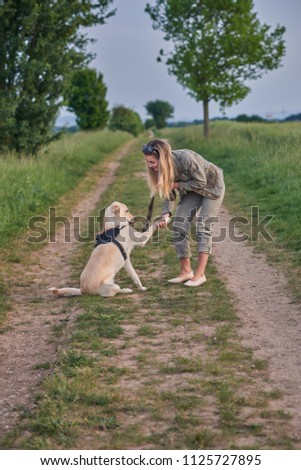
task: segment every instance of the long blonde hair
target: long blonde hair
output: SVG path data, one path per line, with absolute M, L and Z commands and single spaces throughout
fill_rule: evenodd
M 156 172 L 151 168 L 147 166 L 148 182 L 152 195 L 153 195 L 159 192 L 160 196 L 164 198 L 168 198 L 174 182 L 175 174 L 172 156 L 172 151 L 171 147 L 168 142 L 163 140 L 156 139 L 151 141 L 147 144 L 153 147 L 157 151 L 151 155 L 158 159 L 158 172 Z

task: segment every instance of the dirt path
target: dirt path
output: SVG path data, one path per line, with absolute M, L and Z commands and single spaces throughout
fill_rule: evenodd
M 13 296 L 15 306 L 10 319 L 10 331 L 1 336 L 0 359 L 0 437 L 4 436 L 17 422 L 20 412 L 34 407 L 33 398 L 41 381 L 47 374 L 47 370 L 34 367 L 38 364 L 46 364 L 55 361 L 58 348 L 63 340 L 61 335 L 56 341 L 52 328 L 70 321 L 76 310 L 76 306 L 66 312 L 62 299 L 49 299 L 46 288 L 50 286 L 65 283 L 71 276 L 70 260 L 77 247 L 77 243 L 64 243 L 64 234 L 61 230 L 54 245 L 50 243 L 33 256 L 34 261 L 27 272 L 21 265 L 16 275 L 16 281 Z M 222 243 L 215 246 L 214 259 L 219 272 L 237 300 L 237 310 L 243 324 L 241 331 L 244 344 L 252 348 L 259 359 L 268 359 L 270 376 L 276 388 L 284 392 L 283 399 L 283 408 L 292 413 L 292 425 L 300 438 L 301 434 L 301 411 L 299 405 L 301 389 L 301 377 L 300 306 L 293 303 L 287 288 L 285 276 L 274 267 L 268 264 L 264 257 L 253 253 L 253 249 L 245 243 L 234 243 L 227 239 Z M 85 218 L 92 212 L 101 195 L 114 180 L 120 159 L 129 151 L 131 141 L 116 153 L 112 162 L 108 164 L 105 176 L 99 177 L 93 190 L 85 195 L 81 201 L 73 210 L 73 214 Z M 227 228 L 230 215 L 224 208 L 221 214 L 221 225 Z
M 242 322 L 241 332 L 244 344 L 254 350 L 256 357 L 268 360 L 268 369 L 272 380 L 276 388 L 283 392 L 282 407 L 293 416 L 291 423 L 301 438 L 301 410 L 300 406 L 301 384 L 301 305 L 293 302 L 285 275 L 276 267 L 268 263 L 264 255 L 255 254 L 253 248 L 245 242 L 241 243 L 234 243 L 228 237 L 223 243 L 215 245 L 214 254 L 214 260 L 220 274 L 235 297 L 238 312 Z M 223 207 L 220 223 L 221 227 L 229 227 L 230 213 Z
M 72 239 L 70 243 L 65 243 L 65 231 L 61 229 L 57 234 L 55 243 L 49 243 L 39 251 L 32 254 L 32 262 L 27 270 L 21 265 L 16 265 L 14 286 L 12 294 L 12 299 L 14 306 L 10 315 L 9 326 L 10 330 L 5 334 L 1 335 L 0 356 L 0 439 L 13 427 L 21 413 L 34 407 L 33 398 L 38 389 L 38 385 L 47 373 L 47 363 L 53 363 L 56 358 L 57 349 L 62 341 L 62 337 L 54 337 L 53 328 L 59 328 L 60 322 L 64 324 L 72 319 L 72 308 L 66 313 L 65 308 L 60 299 L 50 301 L 46 288 L 56 285 L 61 285 L 71 278 L 71 267 L 70 260 L 78 245 Z M 84 221 L 93 210 L 100 197 L 113 182 L 121 160 L 127 153 L 133 141 L 129 142 L 116 152 L 110 162 L 106 166 L 102 163 L 97 166 L 86 176 L 85 180 L 93 180 L 93 188 L 89 193 L 85 193 L 83 197 L 73 210 L 70 219 L 71 224 L 70 233 L 73 234 L 73 217 L 78 216 Z M 95 178 L 95 174 L 103 175 Z M 44 364 L 43 368 L 37 366 Z

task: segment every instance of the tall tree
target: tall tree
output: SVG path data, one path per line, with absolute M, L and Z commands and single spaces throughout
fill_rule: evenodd
M 86 53 L 85 48 L 89 40 L 84 33 L 84 28 L 98 24 L 103 24 L 107 18 L 115 13 L 108 10 L 113 0 L 74 0 L 70 1 L 62 0 L 5 0 L 0 8 L 0 148 L 9 148 L 19 152 L 36 153 L 40 146 L 50 141 L 53 136 L 52 131 L 62 99 L 65 84 L 74 70 L 87 64 L 93 55 Z
M 155 100 L 157 101 L 149 101 L 145 106 L 146 109 L 148 114 L 153 118 L 156 128 L 159 129 L 163 128 L 166 126 L 166 122 L 168 118 L 173 116 L 174 111 L 174 107 L 169 103 L 165 101 L 159 100 Z
M 205 137 L 209 137 L 209 103 L 212 99 L 224 108 L 240 101 L 248 95 L 250 89 L 246 81 L 259 78 L 266 72 L 280 66 L 282 58 L 285 52 L 285 45 L 283 37 L 286 28 L 278 25 L 273 32 L 268 24 L 261 24 L 253 10 L 253 0 L 156 0 L 156 5 L 147 4 L 146 9 L 152 20 L 154 29 L 161 29 L 165 34 L 164 39 L 173 42 L 173 51 L 167 55 L 166 61 L 170 75 L 175 75 L 178 81 L 195 100 L 203 102 L 204 124 Z M 162 49 L 158 61 L 165 55 Z
M 71 79 L 70 85 L 67 89 L 66 94 L 66 98 L 69 110 L 75 113 L 77 117 L 77 123 L 81 129 L 101 129 L 105 127 L 109 118 L 108 103 L 105 98 L 106 96 L 107 88 L 103 81 L 103 76 L 100 72 L 97 76 L 96 70 L 88 68 L 84 68 L 75 72 Z

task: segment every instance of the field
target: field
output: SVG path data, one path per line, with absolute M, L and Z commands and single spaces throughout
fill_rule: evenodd
M 32 215 L 43 214 L 51 204 L 55 204 L 61 196 L 74 187 L 80 179 L 92 165 L 104 159 L 106 155 L 128 140 L 130 136 L 122 132 L 114 134 L 108 131 L 100 133 L 91 132 L 85 134 L 84 138 L 81 132 L 71 137 L 67 135 L 44 150 L 35 158 L 19 158 L 15 155 L 9 154 L 0 156 L 0 216 L 1 246 L 5 246 L 6 242 L 27 227 L 28 220 Z
M 40 159 L 19 162 L 6 156 L 0 161 L 4 176 L 1 195 L 3 228 L 2 337 L 9 340 L 21 327 L 23 339 L 33 327 L 47 330 L 47 355 L 37 350 L 30 366 L 31 375 L 40 378 L 30 384 L 31 398 L 26 400 L 17 397 L 14 409 L 6 411 L 13 419 L 8 432 L 2 435 L 1 448 L 9 449 L 301 449 L 301 433 L 294 412 L 298 413 L 282 385 L 275 380 L 272 361 L 246 345 L 243 339 L 243 319 L 235 297 L 212 257 L 208 270 L 209 281 L 201 290 L 169 285 L 166 281 L 176 273 L 178 268 L 169 230 L 161 230 L 147 246 L 133 252 L 132 261 L 148 291 L 110 299 L 91 297 L 52 300 L 46 293 L 50 280 L 56 279 L 62 285 L 78 286 L 78 279 L 92 247 L 91 243 L 76 244 L 72 249 L 58 243 L 56 257 L 46 242 L 40 246 L 26 243 L 28 218 L 35 214 L 47 216 L 49 204 L 57 207 L 58 213 L 69 217 L 78 202 L 88 197 L 97 187 L 96 174 L 109 174 L 110 163 L 116 158 L 116 149 L 128 142 L 127 150 L 114 170 L 114 177 L 102 193 L 96 206 L 89 209 L 86 215 L 94 216 L 113 200 L 125 201 L 133 214 L 145 215 L 149 198 L 140 146 L 148 139 L 146 134 L 131 142 L 127 134 L 94 134 L 70 136 L 52 146 Z M 300 301 L 301 222 L 299 217 L 301 206 L 300 176 L 301 172 L 301 124 L 243 124 L 223 122 L 213 124 L 210 142 L 203 141 L 201 128 L 165 129 L 157 135 L 169 139 L 173 148 L 191 148 L 223 168 L 227 187 L 225 205 L 233 216 L 248 218 L 250 224 L 244 228 L 249 234 L 255 257 L 264 253 L 269 263 L 283 271 L 289 280 L 291 300 L 298 306 Z M 267 241 L 253 229 L 251 207 L 259 207 L 259 220 L 267 216 L 274 216 L 265 228 L 274 241 Z M 120 285 L 132 287 L 128 277 L 122 270 L 117 278 Z M 11 319 L 23 315 L 25 319 L 14 324 Z M 156 201 L 155 215 L 160 215 L 160 202 Z M 298 371 L 294 370 L 297 390 Z

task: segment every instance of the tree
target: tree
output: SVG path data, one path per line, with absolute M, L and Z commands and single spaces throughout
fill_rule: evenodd
M 145 130 L 146 128 L 147 130 L 157 126 L 155 126 L 155 123 L 153 119 L 146 119 L 144 123 Z
M 50 141 L 53 137 L 53 126 L 63 99 L 64 88 L 74 70 L 84 67 L 93 56 L 85 52 L 85 47 L 89 41 L 83 32 L 86 27 L 104 23 L 106 19 L 112 15 L 115 11 L 109 11 L 109 7 L 113 0 L 75 0 L 71 1 L 59 0 L 5 0 L 0 7 L 0 149 L 8 148 L 19 152 L 36 153 L 40 146 Z
M 301 121 L 301 113 L 298 113 L 300 114 L 291 115 L 285 118 L 284 121 L 288 121 L 286 122 L 293 121 Z
M 152 116 L 154 122 L 157 129 L 160 129 L 166 127 L 166 122 L 169 117 L 173 117 L 174 109 L 174 107 L 169 103 L 165 101 L 159 100 L 155 100 L 157 101 L 149 101 L 145 106 L 148 115 Z
M 283 36 L 285 28 L 278 25 L 274 31 L 270 31 L 270 26 L 260 23 L 256 15 L 253 11 L 253 0 L 156 0 L 156 5 L 147 4 L 146 9 L 153 21 L 153 28 L 162 30 L 165 34 L 164 38 L 173 42 L 173 51 L 167 55 L 166 60 L 169 73 L 176 76 L 179 83 L 189 90 L 189 94 L 197 100 L 203 102 L 205 136 L 209 137 L 209 102 L 213 100 L 220 104 L 222 108 L 233 105 L 246 97 L 250 90 L 245 81 L 259 78 L 266 72 L 279 67 L 285 51 Z M 159 61 L 165 52 L 161 50 Z
M 136 112 L 124 106 L 120 105 L 113 108 L 109 124 L 109 129 L 114 131 L 119 130 L 131 133 L 135 136 L 137 136 L 143 131 L 144 127 L 140 117 Z
M 76 122 L 81 129 L 101 129 L 105 127 L 109 118 L 108 103 L 105 99 L 107 88 L 103 82 L 103 76 L 100 72 L 97 76 L 96 70 L 88 68 L 84 68 L 84 69 L 76 71 L 73 75 L 69 86 L 66 93 L 66 98 L 68 105 L 68 110 L 75 113 L 77 117 Z

